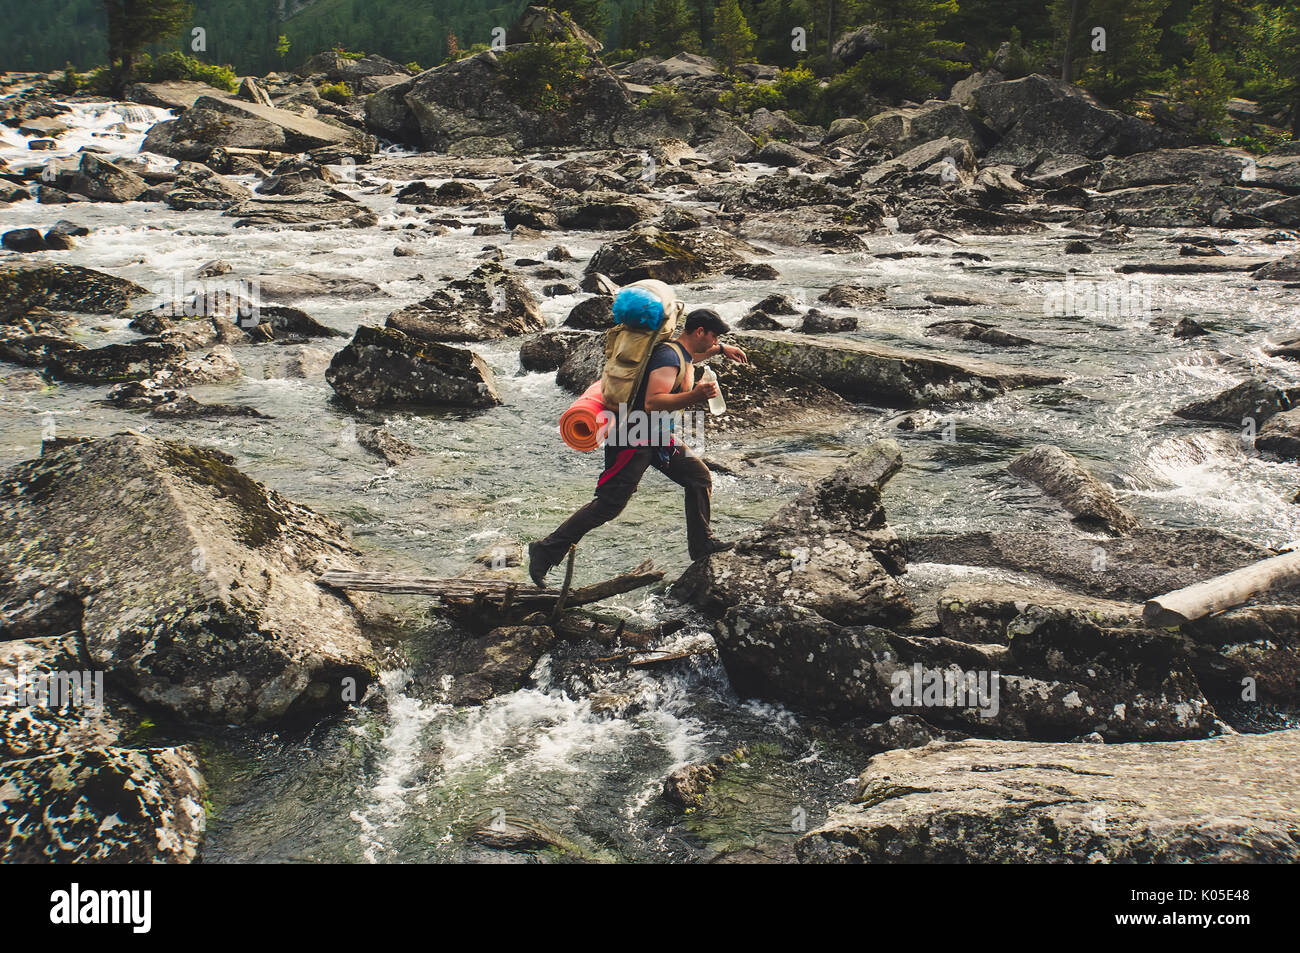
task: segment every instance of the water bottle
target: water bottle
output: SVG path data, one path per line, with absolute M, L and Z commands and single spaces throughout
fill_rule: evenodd
M 726 409 L 725 401 L 720 390 L 716 396 L 709 398 L 708 403 L 709 410 L 712 415 L 720 415 L 725 413 Z M 717 378 L 716 374 L 710 366 L 703 367 L 701 378 L 702 382 L 708 382 L 717 383 Z

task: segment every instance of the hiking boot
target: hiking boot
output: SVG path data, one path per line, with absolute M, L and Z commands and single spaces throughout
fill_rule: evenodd
M 709 541 L 707 547 L 701 555 L 696 557 L 696 561 L 705 558 L 714 553 L 733 549 L 735 545 L 735 541 L 725 541 L 714 538 Z
M 553 565 L 547 562 L 540 552 L 539 543 L 533 542 L 528 545 L 529 567 L 529 575 L 534 584 L 539 588 L 545 588 L 545 577 Z

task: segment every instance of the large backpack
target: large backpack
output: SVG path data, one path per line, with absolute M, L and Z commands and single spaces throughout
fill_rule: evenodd
M 602 404 L 608 409 L 617 410 L 621 404 L 631 405 L 644 377 L 649 360 L 656 346 L 672 336 L 684 307 L 669 286 L 655 279 L 644 279 L 621 289 L 615 297 L 614 308 L 616 325 L 606 333 L 605 350 L 606 358 L 601 377 Z M 679 350 L 680 367 L 674 387 L 679 386 L 685 371 L 686 363 Z M 659 307 L 653 317 L 649 316 L 644 305 L 657 301 Z M 656 320 L 659 311 L 663 317 Z

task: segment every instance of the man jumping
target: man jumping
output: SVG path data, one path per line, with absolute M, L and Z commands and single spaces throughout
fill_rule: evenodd
M 710 530 L 711 473 L 702 461 L 670 432 L 664 440 L 653 427 L 645 443 L 628 438 L 625 446 L 618 443 L 622 429 L 614 420 L 605 447 L 605 468 L 598 479 L 594 499 L 576 512 L 547 537 L 529 545 L 529 575 L 538 588 L 544 586 L 547 572 L 563 558 L 569 547 L 593 529 L 615 518 L 624 509 L 648 466 L 653 466 L 685 489 L 688 552 L 693 561 L 735 545 L 715 538 Z M 681 364 L 677 349 L 666 341 L 657 345 L 648 363 L 646 372 L 627 415 L 676 411 L 719 394 L 716 382 L 695 384 L 693 362 L 719 354 L 742 363 L 749 363 L 743 349 L 722 344 L 718 338 L 731 330 L 715 310 L 701 308 L 687 314 L 683 330 L 674 341 L 684 353 L 686 366 L 681 385 L 674 387 Z M 628 432 L 647 429 L 628 426 Z

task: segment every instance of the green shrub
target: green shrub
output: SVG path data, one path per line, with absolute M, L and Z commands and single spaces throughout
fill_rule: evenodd
M 343 82 L 323 85 L 318 90 L 319 94 L 322 98 L 341 105 L 345 104 L 352 97 L 352 93 L 349 87 Z
M 146 54 L 142 54 L 140 61 L 136 66 L 135 75 L 143 80 L 155 82 L 169 80 L 191 80 L 205 83 L 216 88 L 233 93 L 238 89 L 237 76 L 230 67 L 206 63 L 177 51 L 169 51 L 152 60 Z
M 407 69 L 414 73 L 419 73 L 424 71 L 420 64 L 415 61 L 412 61 L 404 65 Z
M 591 63 L 590 53 L 583 44 L 575 42 L 535 41 L 506 51 L 499 56 L 506 94 L 511 100 L 528 109 L 541 112 L 563 111 L 569 107 L 573 98 L 587 83 L 586 75 Z
M 1265 154 L 1290 139 L 1286 134 L 1269 133 L 1265 131 L 1261 131 L 1259 136 L 1247 134 L 1240 135 L 1224 143 L 1232 147 L 1240 148 L 1257 155 Z
M 668 84 L 657 84 L 652 87 L 653 92 L 639 104 L 643 108 L 661 109 L 670 119 L 677 121 L 689 120 L 697 112 L 690 97 L 681 89 Z
M 63 75 L 57 86 L 58 90 L 65 94 L 75 94 L 82 88 L 82 80 L 75 70 L 72 64 L 68 62 L 65 67 Z
M 1203 138 L 1215 141 L 1219 140 L 1219 132 L 1227 120 L 1227 103 L 1232 91 L 1232 84 L 1227 78 L 1224 64 L 1221 58 L 1212 52 L 1206 43 L 1201 42 L 1197 46 L 1186 75 L 1171 86 L 1171 97 L 1190 109 L 1196 133 Z
M 784 101 L 779 90 L 772 84 L 762 84 L 743 82 L 736 82 L 731 89 L 719 96 L 719 107 L 735 115 L 751 112 L 759 108 L 766 108 L 772 110 L 783 108 Z

